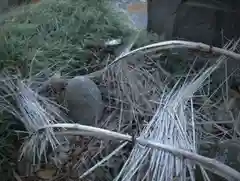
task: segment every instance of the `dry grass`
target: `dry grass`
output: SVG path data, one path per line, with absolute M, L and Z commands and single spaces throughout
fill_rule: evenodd
M 231 168 L 214 160 L 198 155 L 203 147 L 216 140 L 228 140 L 224 137 L 219 137 L 215 129 L 202 130 L 210 125 L 214 126 L 220 133 L 226 133 L 225 126 L 230 124 L 231 128 L 237 131 L 234 121 L 225 122 L 217 118 L 210 117 L 207 113 L 214 113 L 217 109 L 224 108 L 217 105 L 224 101 L 216 102 L 216 98 L 221 94 L 217 93 L 219 89 L 212 91 L 208 80 L 210 76 L 227 59 L 226 55 L 237 57 L 233 52 L 214 48 L 212 50 L 224 55 L 214 61 L 217 62 L 208 68 L 204 65 L 203 69 L 196 74 L 192 63 L 189 71 L 179 79 L 172 73 L 163 68 L 163 64 L 166 59 L 166 51 L 162 52 L 162 46 L 165 51 L 167 47 L 173 48 L 177 44 L 176 48 L 185 48 L 195 49 L 208 46 L 196 44 L 192 42 L 172 42 L 154 44 L 131 51 L 132 43 L 127 46 L 127 51 L 112 62 L 109 62 L 103 70 L 91 74 L 91 76 L 98 76 L 98 82 L 106 104 L 105 114 L 97 128 L 71 124 L 53 124 L 49 122 L 43 126 L 36 126 L 39 130 L 31 130 L 30 134 L 37 135 L 29 141 L 32 147 L 43 151 L 45 146 L 41 136 L 46 131 L 52 130 L 53 136 L 70 135 L 75 135 L 76 137 L 68 150 L 67 157 L 63 162 L 48 162 L 48 164 L 56 164 L 58 173 L 56 179 L 66 180 L 70 179 L 111 180 L 115 178 L 122 180 L 130 179 L 137 180 L 143 179 L 148 180 L 156 179 L 163 180 L 170 178 L 174 179 L 178 178 L 195 180 L 195 164 L 199 165 L 204 179 L 210 178 L 208 170 L 226 178 L 239 178 L 239 173 Z M 131 144 L 122 141 L 132 141 L 132 134 L 136 139 L 136 144 L 133 149 Z M 228 46 L 236 49 L 237 42 Z M 222 88 L 226 84 L 226 80 L 218 87 Z M 227 131 L 233 138 L 236 133 Z M 54 158 L 60 161 L 59 153 Z M 44 110 L 52 112 L 52 107 Z M 159 62 L 155 61 L 157 52 Z M 57 150 L 52 144 L 53 152 Z M 42 143 L 42 147 L 38 147 L 38 143 Z M 227 96 L 224 92 L 223 100 Z M 24 116 L 26 124 L 27 116 Z M 65 129 L 53 129 L 53 127 Z M 20 110 L 19 114 L 25 113 Z M 43 113 L 45 118 L 48 115 Z M 224 110 L 229 113 L 229 109 Z M 42 99 L 33 101 L 38 102 Z

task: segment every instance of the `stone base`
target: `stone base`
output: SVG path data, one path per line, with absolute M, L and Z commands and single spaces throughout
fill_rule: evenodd
M 240 13 L 238 13 L 237 9 L 240 9 L 240 2 L 235 0 L 226 0 L 225 2 L 221 1 L 216 4 L 210 1 L 202 2 L 205 0 L 199 0 L 195 2 L 194 0 L 188 0 L 187 2 L 183 2 L 179 0 L 175 0 L 171 1 L 167 0 L 148 0 L 148 29 L 159 34 L 160 35 L 165 34 L 165 40 L 174 39 L 181 39 L 205 43 L 210 44 L 217 46 L 221 46 L 225 44 L 228 40 L 235 38 L 236 39 L 240 37 L 240 25 L 238 21 L 240 18 Z

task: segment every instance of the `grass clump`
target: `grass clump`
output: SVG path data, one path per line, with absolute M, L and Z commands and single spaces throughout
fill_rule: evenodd
M 133 30 L 127 25 L 122 23 L 127 21 L 121 21 L 121 16 L 108 6 L 111 6 L 107 0 L 96 1 L 92 0 L 89 1 L 85 0 L 81 1 L 77 0 L 44 0 L 39 3 L 22 6 L 3 15 L 0 20 L 0 46 L 1 68 L 8 66 L 15 66 L 26 72 L 29 68 L 30 63 L 34 60 L 38 64 L 34 68 L 40 70 L 44 67 L 55 64 L 59 64 L 61 66 L 68 62 L 71 67 L 78 68 L 85 66 L 99 57 L 102 52 L 98 49 L 89 49 L 89 45 L 95 44 L 100 44 L 108 39 L 121 38 L 128 36 Z

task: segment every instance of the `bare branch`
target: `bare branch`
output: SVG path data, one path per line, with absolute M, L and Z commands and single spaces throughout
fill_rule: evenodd
M 198 50 L 203 52 L 214 53 L 220 55 L 224 55 L 231 58 L 238 60 L 240 60 L 240 54 L 234 52 L 223 48 L 213 47 L 213 46 L 202 43 L 200 43 L 188 41 L 173 40 L 171 41 L 165 41 L 157 43 L 152 44 L 138 48 L 120 56 L 116 58 L 113 62 L 103 69 L 92 73 L 87 75 L 89 77 L 97 77 L 99 76 L 114 64 L 121 60 L 122 59 L 140 52 L 147 53 L 155 51 L 160 51 L 178 48 L 187 49 Z
M 206 169 L 211 171 L 227 179 L 232 178 L 239 180 L 240 178 L 240 174 L 239 172 L 224 164 L 214 159 L 211 159 L 192 152 L 186 151 L 182 149 L 175 148 L 171 146 L 165 144 L 161 144 L 153 141 L 147 140 L 140 138 L 136 138 L 135 141 L 140 144 L 143 145 L 148 146 L 152 148 L 160 149 L 171 153 L 176 156 L 180 157 L 184 157 L 195 162 Z M 133 141 L 131 136 L 99 128 L 88 126 L 77 124 L 69 124 L 65 123 L 67 124 L 57 124 L 49 125 L 45 127 L 44 127 L 40 129 L 49 128 L 61 128 L 79 130 L 82 134 L 83 136 L 85 131 L 86 132 L 88 136 L 89 135 L 100 137 L 106 137 L 112 139 L 114 139 L 123 140 L 131 142 Z M 76 134 L 76 131 L 74 131 L 73 134 Z M 67 133 L 70 134 L 70 132 Z

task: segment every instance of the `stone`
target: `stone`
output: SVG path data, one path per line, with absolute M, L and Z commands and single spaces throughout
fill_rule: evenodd
M 85 125 L 88 125 L 95 126 L 100 117 L 102 113 L 104 106 L 101 93 L 98 87 L 92 80 L 87 77 L 83 76 L 77 76 L 72 79 L 69 80 L 67 85 L 65 89 L 65 99 L 66 105 L 68 109 L 68 115 L 74 122 Z

